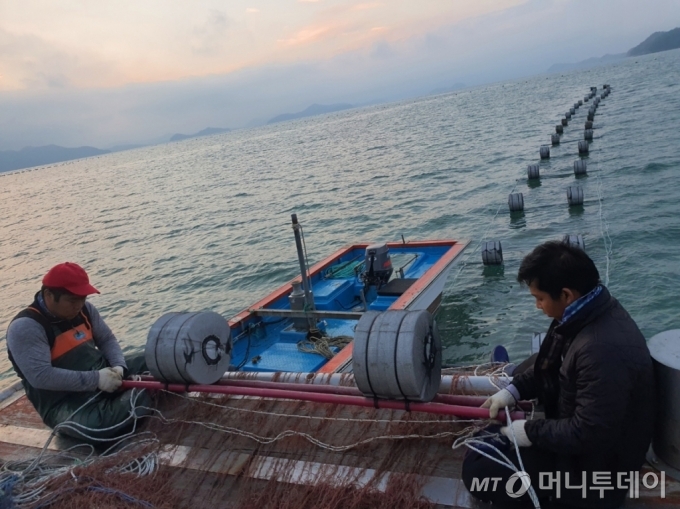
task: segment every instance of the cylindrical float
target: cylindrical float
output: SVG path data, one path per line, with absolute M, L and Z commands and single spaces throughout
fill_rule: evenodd
M 522 193 L 513 193 L 509 195 L 508 200 L 509 210 L 512 212 L 524 211 L 524 201 Z
M 680 399 L 680 328 L 660 333 L 652 337 L 647 343 L 653 361 L 656 380 L 657 400 L 657 412 L 652 447 L 655 455 L 674 469 L 680 470 L 680 407 L 678 403 Z
M 568 119 L 564 118 L 566 119 L 561 119 L 561 125 L 565 127 L 568 126 L 568 121 L 569 123 Z
M 582 140 L 578 142 L 578 151 L 579 155 L 587 155 L 589 152 L 589 145 L 588 141 L 584 140 Z
M 578 161 L 574 161 L 574 172 L 575 176 L 577 176 L 586 175 L 587 171 L 587 164 L 585 160 L 576 160 Z
M 531 164 L 527 166 L 527 175 L 529 180 L 541 178 L 540 177 L 540 168 L 538 164 Z
M 551 137 L 551 143 L 554 147 L 555 146 L 559 145 L 560 141 L 560 136 L 557 134 L 552 134 Z
M 586 130 L 587 129 L 593 129 L 593 122 L 592 120 L 590 121 L 586 121 L 584 126 Z
M 571 186 L 566 189 L 567 198 L 569 206 L 576 206 L 583 205 L 584 199 L 584 194 L 582 186 Z
M 503 263 L 503 259 L 502 246 L 500 241 L 488 241 L 483 244 L 482 249 L 482 260 L 484 265 L 499 265 Z
M 549 159 L 550 157 L 550 148 L 547 146 L 541 146 L 539 152 L 541 160 L 542 159 Z
M 577 248 L 581 249 L 585 252 L 585 244 L 584 240 L 583 235 L 580 234 L 576 235 L 565 235 L 563 238 L 563 242 Z
M 154 377 L 167 382 L 189 384 L 211 384 L 220 379 L 229 367 L 232 348 L 230 329 L 227 321 L 219 314 L 212 312 L 174 313 L 166 313 L 154 323 L 149 332 L 145 349 L 145 358 L 147 366 Z
M 366 397 L 426 402 L 432 401 L 439 388 L 441 376 L 441 344 L 437 325 L 430 313 L 426 311 L 387 310 L 376 315 L 372 312 L 364 313 L 356 328 L 352 358 L 355 381 L 359 389 Z
M 591 141 L 593 140 L 593 130 L 591 129 L 585 129 L 584 132 L 584 140 Z
M 556 125 L 555 129 L 557 134 L 563 134 L 563 130 L 564 130 L 562 125 L 560 124 L 561 125 Z

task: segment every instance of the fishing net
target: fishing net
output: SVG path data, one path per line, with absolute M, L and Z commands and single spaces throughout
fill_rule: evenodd
M 362 508 L 435 507 L 421 494 L 428 477 L 460 478 L 461 451 L 451 451 L 453 441 L 482 427 L 484 421 L 462 421 L 450 417 L 393 410 L 380 410 L 295 401 L 232 396 L 190 395 L 158 391 L 152 416 L 145 419 L 135 435 L 98 454 L 55 454 L 44 451 L 28 476 L 20 465 L 5 465 L 5 473 L 18 473 L 20 480 L 14 484 L 15 507 L 34 509 L 43 508 L 173 507 L 180 508 L 286 508 L 313 507 L 358 509 Z

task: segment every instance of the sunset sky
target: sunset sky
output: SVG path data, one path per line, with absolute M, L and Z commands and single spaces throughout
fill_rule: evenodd
M 149 140 L 173 132 L 189 132 L 207 127 L 241 127 L 284 112 L 303 109 L 312 103 L 349 102 L 355 104 L 408 97 L 461 82 L 471 85 L 543 72 L 552 64 L 624 52 L 654 32 L 680 26 L 680 0 L 420 0 L 358 1 L 324 0 L 140 0 L 94 1 L 0 0 L 0 106 L 6 113 L 0 117 L 0 150 L 33 144 L 96 145 Z

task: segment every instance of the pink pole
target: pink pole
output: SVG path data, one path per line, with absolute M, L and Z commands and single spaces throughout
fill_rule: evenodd
M 214 385 L 225 386 L 259 388 L 264 389 L 287 390 L 297 392 L 309 392 L 327 394 L 333 394 L 351 396 L 364 397 L 362 393 L 355 387 L 351 387 L 327 385 L 319 385 L 299 383 L 272 382 L 268 382 L 253 380 L 226 380 L 222 379 L 217 381 Z M 453 405 L 479 407 L 488 399 L 484 396 L 477 396 L 455 395 L 437 394 L 432 402 Z M 517 405 L 524 410 L 531 410 L 531 402 L 521 402 Z M 141 379 L 145 381 L 158 381 L 150 376 L 142 376 Z
M 274 389 L 270 389 L 247 387 L 237 387 L 225 385 L 187 385 L 147 381 L 134 381 L 124 380 L 122 385 L 124 389 L 136 388 L 154 390 L 167 390 L 173 392 L 199 392 L 279 399 L 287 399 L 313 402 L 409 411 L 422 412 L 443 415 L 449 415 L 465 419 L 489 419 L 489 413 L 488 409 L 437 403 L 406 403 L 398 401 L 372 399 L 356 396 Z M 511 412 L 511 419 L 524 419 L 524 412 Z M 505 422 L 505 414 L 502 410 L 497 417 L 501 422 Z

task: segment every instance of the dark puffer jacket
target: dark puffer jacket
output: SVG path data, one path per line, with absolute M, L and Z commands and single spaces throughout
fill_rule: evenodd
M 645 339 L 633 320 L 616 299 L 604 288 L 598 296 L 564 324 L 553 321 L 533 369 L 514 378 L 513 383 L 523 399 L 538 398 L 545 406 L 546 418 L 527 422 L 525 430 L 534 447 L 556 454 L 557 470 L 570 473 L 570 484 L 581 484 L 581 474 L 586 471 L 588 487 L 592 486 L 592 472 L 611 472 L 612 485 L 616 486 L 618 472 L 639 471 L 652 438 L 655 410 L 655 385 L 652 361 Z M 625 499 L 626 490 L 605 491 L 605 500 L 600 500 L 600 491 L 588 490 L 587 500 L 582 500 L 580 490 L 563 490 L 561 495 L 575 505 L 606 507 L 615 507 Z M 562 363 L 544 371 L 539 368 L 548 354 L 549 345 L 561 336 L 566 340 Z

